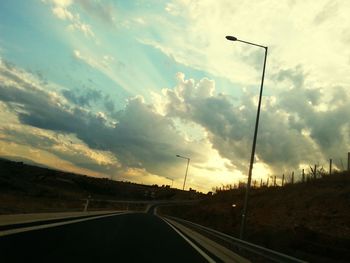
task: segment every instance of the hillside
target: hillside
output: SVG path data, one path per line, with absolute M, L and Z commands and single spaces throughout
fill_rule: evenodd
M 314 262 L 347 262 L 350 257 L 350 174 L 347 172 L 321 178 L 307 182 L 287 185 L 283 187 L 265 187 L 253 189 L 250 194 L 247 222 L 246 237 L 249 241 Z M 239 236 L 240 218 L 244 189 L 234 189 L 236 190 L 220 191 L 196 206 L 188 206 L 166 207 L 162 208 L 161 213 L 184 218 L 235 236 Z
M 54 170 L 47 168 L 24 164 L 23 162 L 15 162 L 3 159 L 0 159 L 0 214 L 58 211 L 80 210 L 84 207 L 86 198 L 90 197 L 93 200 L 100 200 L 90 202 L 91 209 L 123 209 L 122 204 L 109 201 L 112 200 L 168 200 L 196 198 L 200 194 L 196 194 L 171 188 L 168 186 L 159 187 L 155 185 L 144 185 L 127 182 L 114 181 L 104 178 L 97 178 Z

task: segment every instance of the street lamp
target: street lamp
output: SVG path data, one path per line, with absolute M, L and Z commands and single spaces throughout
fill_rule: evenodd
M 176 157 L 186 159 L 187 161 L 187 166 L 186 170 L 185 175 L 183 186 L 183 190 L 185 189 L 185 185 L 187 176 L 188 169 L 190 160 L 190 158 L 179 155 L 176 155 Z
M 248 200 L 249 192 L 251 184 L 252 171 L 253 167 L 255 152 L 256 144 L 260 114 L 261 103 L 263 90 L 263 87 L 265 72 L 266 63 L 268 47 L 237 39 L 236 37 L 230 36 L 226 36 L 226 39 L 230 41 L 236 41 L 255 46 L 259 47 L 264 48 L 265 52 L 265 53 L 262 76 L 260 90 L 259 100 L 258 104 L 256 120 L 252 148 L 248 176 L 248 180 L 247 182 L 245 195 L 243 208 L 241 222 L 240 235 L 240 239 L 244 239 L 244 236 L 246 219 Z

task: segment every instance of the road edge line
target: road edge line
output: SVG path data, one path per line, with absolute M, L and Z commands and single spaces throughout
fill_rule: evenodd
M 8 230 L 0 231 L 0 237 L 25 232 L 33 231 L 48 228 L 60 226 L 70 224 L 77 223 L 85 221 L 97 219 L 107 217 L 126 214 L 130 213 L 132 212 L 118 212 L 120 213 L 116 213 L 105 215 L 95 216 L 86 218 L 71 220 L 55 223 L 44 224 L 30 227 L 18 228 Z
M 160 217 L 159 218 L 161 219 L 166 223 L 179 235 L 188 243 L 202 256 L 209 262 L 211 263 L 215 263 L 215 261 L 201 249 L 189 239 L 177 229 L 170 223 L 164 218 Z

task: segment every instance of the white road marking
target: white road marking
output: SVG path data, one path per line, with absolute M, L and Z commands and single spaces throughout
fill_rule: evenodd
M 97 216 L 86 218 L 81 219 L 69 220 L 63 222 L 53 223 L 48 223 L 46 224 L 29 227 L 26 227 L 13 229 L 2 231 L 0 231 L 0 237 L 3 236 L 14 234 L 18 233 L 31 231 L 41 229 L 48 228 L 70 224 L 86 221 L 96 219 L 108 217 L 130 213 L 131 212 L 119 212 L 117 213 L 100 216 Z
M 165 222 L 178 234 L 186 241 L 199 253 L 209 262 L 211 263 L 215 263 L 215 261 L 211 258 L 202 250 L 190 240 L 185 236 L 178 230 L 165 219 L 160 217 L 164 222 Z
M 97 216 L 101 215 L 114 214 L 118 212 L 125 212 L 121 210 L 115 210 L 113 211 L 94 211 L 80 212 L 82 211 L 76 212 L 58 212 L 38 213 L 16 214 L 12 214 L 0 215 L 0 226 L 19 224 L 30 223 L 41 221 L 46 221 L 60 219 L 72 219 L 84 216 Z

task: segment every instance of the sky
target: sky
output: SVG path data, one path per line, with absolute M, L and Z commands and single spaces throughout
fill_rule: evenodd
M 139 183 L 164 185 L 173 183 L 173 187 L 182 188 L 187 163 L 185 159 L 177 158 L 177 154 L 190 158 L 186 187 L 206 192 L 214 187 L 246 181 L 250 157 L 264 55 L 264 49 L 239 42 L 226 41 L 225 36 L 232 35 L 240 39 L 268 47 L 268 52 L 261 114 L 253 174 L 253 179 L 258 181 L 276 175 L 279 181 L 283 174 L 290 175 L 293 170 L 298 177 L 301 170 L 315 164 L 326 169 L 331 158 L 336 169 L 344 169 L 350 149 L 350 96 L 348 92 L 350 84 L 350 1 L 240 0 L 175 0 L 171 1 L 151 0 L 1 0 L 0 8 L 0 157 L 28 161 L 62 170 L 94 176 Z

